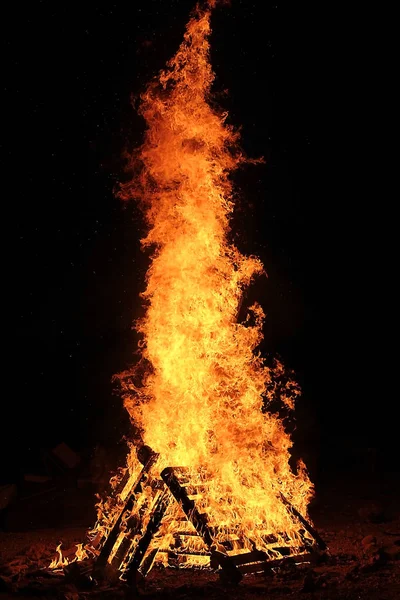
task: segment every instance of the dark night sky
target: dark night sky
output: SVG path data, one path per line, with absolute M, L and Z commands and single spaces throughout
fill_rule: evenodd
M 11 328 L 9 390 L 2 409 L 14 437 L 6 456 L 18 448 L 19 465 L 35 458 L 38 449 L 64 440 L 79 449 L 102 440 L 112 445 L 125 430 L 126 422 L 118 397 L 112 394 L 111 375 L 130 364 L 136 344 L 130 325 L 140 313 L 139 295 L 148 263 L 138 247 L 143 224 L 134 205 L 123 208 L 112 192 L 123 173 L 122 150 L 140 143 L 143 125 L 130 106 L 130 93 L 137 93 L 178 49 L 192 1 L 141 0 L 84 6 L 45 2 L 28 3 L 22 14 L 9 14 L 5 54 L 8 58 L 6 172 L 12 216 L 7 222 L 14 239 L 4 259 L 12 264 L 8 288 L 12 306 L 7 323 Z M 375 39 L 363 30 L 364 15 L 344 14 L 333 5 L 234 0 L 230 8 L 218 9 L 213 19 L 212 60 L 217 76 L 216 91 L 230 90 L 220 102 L 230 111 L 230 122 L 242 128 L 242 144 L 249 155 L 266 157 L 265 166 L 249 166 L 235 177 L 242 193 L 232 225 L 240 249 L 261 256 L 270 279 L 258 281 L 248 295 L 261 301 L 267 313 L 264 351 L 280 353 L 287 364 L 295 369 L 304 389 L 303 414 L 313 414 L 324 439 L 341 446 L 351 433 L 365 445 L 383 445 L 387 405 L 384 347 L 374 340 L 383 318 L 384 275 L 379 275 L 377 251 L 382 236 L 373 211 L 384 192 L 376 106 L 379 70 L 373 60 Z M 380 410 L 373 414 L 369 401 L 378 397 Z

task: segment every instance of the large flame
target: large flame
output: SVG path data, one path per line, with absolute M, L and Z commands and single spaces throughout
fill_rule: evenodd
M 246 160 L 238 146 L 238 134 L 226 122 L 226 115 L 214 106 L 210 92 L 214 77 L 209 58 L 210 4 L 204 9 L 197 7 L 187 27 L 183 43 L 167 67 L 147 88 L 141 99 L 140 112 L 147 122 L 144 144 L 131 154 L 132 180 L 121 188 L 120 196 L 125 199 L 140 199 L 149 229 L 142 243 L 153 250 L 144 293 L 146 312 L 137 329 L 142 334 L 141 361 L 148 369 L 138 385 L 138 368 L 121 374 L 126 407 L 144 442 L 160 454 L 159 469 L 169 466 L 188 466 L 195 472 L 202 466 L 209 489 L 200 501 L 200 508 L 217 527 L 237 531 L 262 547 L 258 532 L 278 533 L 284 531 L 296 537 L 295 527 L 286 508 L 279 500 L 280 491 L 305 515 L 312 487 L 302 464 L 294 473 L 289 465 L 291 441 L 278 415 L 268 412 L 268 404 L 274 397 L 275 370 L 269 368 L 256 350 L 262 337 L 263 311 L 259 305 L 251 306 L 247 319 L 238 323 L 238 313 L 244 289 L 264 269 L 258 258 L 245 256 L 229 241 L 230 219 L 234 208 L 230 173 Z M 280 399 L 291 408 L 298 388 L 290 383 Z

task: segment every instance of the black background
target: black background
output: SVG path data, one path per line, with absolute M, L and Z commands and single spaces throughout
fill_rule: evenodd
M 248 166 L 234 177 L 240 197 L 232 223 L 233 237 L 242 251 L 260 256 L 270 277 L 256 281 L 247 298 L 260 300 L 267 314 L 263 352 L 279 353 L 287 365 L 295 370 L 304 391 L 298 414 L 300 435 L 320 440 L 316 446 L 327 466 L 356 446 L 378 448 L 385 464 L 395 448 L 397 427 L 392 411 L 396 390 L 394 366 L 389 368 L 390 344 L 379 335 L 392 329 L 387 263 L 392 251 L 386 247 L 392 217 L 386 173 L 390 168 L 387 143 L 382 141 L 387 91 L 382 70 L 382 32 L 373 14 L 342 9 L 332 4 L 266 2 L 233 0 L 231 6 L 216 9 L 212 22 L 212 58 L 220 104 L 230 112 L 229 122 L 242 128 L 242 146 L 251 157 L 265 156 L 265 166 Z M 145 228 L 135 205 L 122 206 L 112 193 L 123 174 L 123 151 L 140 143 L 144 124 L 131 107 L 130 95 L 139 93 L 178 48 L 193 2 L 187 1 L 140 0 L 135 2 L 74 4 L 34 2 L 8 13 L 5 24 L 8 109 L 4 112 L 7 133 L 4 207 L 12 211 L 3 221 L 4 236 L 13 235 L 3 258 L 11 273 L 6 282 L 6 295 L 12 306 L 3 316 L 12 340 L 6 343 L 7 367 L 2 407 L 5 450 L 2 454 L 8 474 L 34 466 L 40 449 L 64 441 L 79 450 L 101 442 L 112 448 L 127 431 L 127 420 L 110 378 L 133 361 L 137 339 L 130 325 L 141 314 L 139 295 L 149 260 L 140 250 L 139 240 Z

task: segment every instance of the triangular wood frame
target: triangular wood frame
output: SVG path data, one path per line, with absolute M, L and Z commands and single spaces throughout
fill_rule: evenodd
M 216 541 L 206 515 L 200 513 L 193 498 L 189 497 L 186 489 L 190 476 L 188 469 L 180 467 L 169 467 L 163 470 L 160 477 L 155 475 L 156 466 L 158 455 L 150 451 L 146 456 L 143 467 L 121 506 L 113 524 L 107 535 L 101 534 L 84 545 L 93 565 L 92 574 L 94 578 L 104 578 L 107 572 L 119 573 L 121 578 L 134 585 L 139 578 L 145 578 L 153 566 L 159 549 L 154 543 L 155 537 L 161 525 L 164 515 L 171 503 L 177 502 L 185 515 L 205 544 L 210 560 L 210 567 L 218 571 L 220 578 L 226 582 L 238 584 L 245 573 L 265 572 L 279 567 L 287 561 L 297 564 L 308 562 L 317 554 L 324 552 L 327 548 L 325 543 L 309 522 L 280 493 L 280 500 L 295 519 L 301 524 L 303 546 L 294 548 L 289 545 L 276 549 L 282 557 L 272 559 L 266 552 L 255 549 L 235 554 Z M 140 520 L 132 518 L 134 506 L 141 501 Z M 126 474 L 115 494 L 127 483 L 129 474 Z M 143 501 L 144 486 L 147 492 L 146 501 Z

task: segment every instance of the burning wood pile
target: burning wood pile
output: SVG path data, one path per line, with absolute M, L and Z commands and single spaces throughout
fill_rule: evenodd
M 256 349 L 262 339 L 263 311 L 259 305 L 243 306 L 243 293 L 255 275 L 264 273 L 258 258 L 245 256 L 229 241 L 229 225 L 234 206 L 230 172 L 247 161 L 238 146 L 238 134 L 227 123 L 227 116 L 215 107 L 210 91 L 214 76 L 209 61 L 210 15 L 216 0 L 209 0 L 204 8 L 196 7 L 178 52 L 142 95 L 140 112 L 148 124 L 143 144 L 130 155 L 131 180 L 121 186 L 120 197 L 141 201 L 149 230 L 142 245 L 153 250 L 146 280 L 144 317 L 136 326 L 142 338 L 137 366 L 118 376 L 135 435 L 125 465 L 110 481 L 111 490 L 98 504 L 98 520 L 83 544 L 66 556 L 59 552 L 47 570 L 49 544 L 42 541 L 37 531 L 41 548 L 31 541 L 12 557 L 3 557 L 0 542 L 0 591 L 68 600 L 133 596 L 136 584 L 148 575 L 153 567 L 169 567 L 196 574 L 190 581 L 190 598 L 226 596 L 226 584 L 238 584 L 245 575 L 254 580 L 252 588 L 231 593 L 232 597 L 254 597 L 267 591 L 256 577 L 268 575 L 268 589 L 281 597 L 323 590 L 323 598 L 356 597 L 380 598 L 399 597 L 399 515 L 390 532 L 373 527 L 378 512 L 367 509 L 364 528 L 351 513 L 346 531 L 338 517 L 345 504 L 339 497 L 330 497 L 331 510 L 324 534 L 337 553 L 322 565 L 314 563 L 327 558 L 325 545 L 306 515 L 313 488 L 303 464 L 290 465 L 291 438 L 284 425 L 284 415 L 293 409 L 298 390 L 277 361 L 270 368 Z M 219 573 L 219 587 L 204 585 L 193 595 L 193 580 L 199 581 L 208 570 Z M 162 587 L 148 598 L 188 598 L 186 585 L 165 595 Z M 5 534 L 7 543 L 16 542 L 17 536 Z M 329 514 L 323 505 L 319 522 Z M 161 581 L 168 569 L 156 573 Z M 381 593 L 382 582 L 391 593 Z
M 253 541 L 226 527 L 221 528 L 209 522 L 207 514 L 200 512 L 197 507 L 198 502 L 207 492 L 207 474 L 203 471 L 194 471 L 184 467 L 164 468 L 160 475 L 157 466 L 159 456 L 146 447 L 142 447 L 138 454 L 143 463 L 136 472 L 127 470 L 118 482 L 114 482 L 114 493 L 110 496 L 97 524 L 84 547 L 80 546 L 75 557 L 71 563 L 60 554 L 60 558 L 52 563 L 51 568 L 65 567 L 66 575 L 85 576 L 99 580 L 119 578 L 133 585 L 146 576 L 155 563 L 171 567 L 184 567 L 210 568 L 218 571 L 221 579 L 228 583 L 239 583 L 245 573 L 257 573 L 279 568 L 282 563 L 288 561 L 299 564 L 312 561 L 316 554 L 326 549 L 325 544 L 314 529 L 289 503 L 282 494 L 277 500 L 285 506 L 290 518 L 300 526 L 297 544 L 285 534 L 272 534 L 260 527 L 257 534 L 264 543 L 264 550 L 259 550 Z M 82 561 L 77 569 L 77 561 Z
M 264 274 L 259 258 L 244 256 L 229 240 L 230 219 L 234 206 L 230 173 L 248 160 L 238 146 L 238 133 L 226 123 L 227 115 L 215 108 L 210 90 L 214 78 L 209 59 L 210 18 L 214 0 L 201 7 L 195 9 L 178 52 L 142 95 L 140 113 L 147 122 L 144 144 L 129 155 L 130 180 L 120 187 L 120 198 L 140 200 L 149 230 L 141 244 L 153 250 L 143 295 L 146 316 L 135 326 L 141 335 L 140 359 L 135 368 L 119 375 L 126 407 L 143 443 L 137 457 L 134 447 L 128 458 L 128 467 L 112 480 L 114 492 L 99 504 L 99 519 L 84 549 L 83 571 L 98 579 L 110 568 L 128 581 L 147 574 L 154 563 L 180 567 L 207 567 L 217 569 L 224 580 L 238 583 L 244 574 L 263 571 L 290 559 L 298 563 L 309 559 L 312 552 L 326 547 L 307 520 L 307 506 L 313 490 L 304 465 L 300 462 L 294 470 L 289 464 L 291 441 L 276 405 L 289 412 L 299 391 L 292 380 L 278 386 L 284 368 L 278 363 L 270 369 L 256 349 L 262 339 L 263 311 L 258 304 L 242 307 L 244 290 L 256 275 Z

